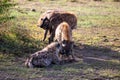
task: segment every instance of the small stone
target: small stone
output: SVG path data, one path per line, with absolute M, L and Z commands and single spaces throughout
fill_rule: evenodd
M 114 39 L 112 40 L 114 41 L 118 41 L 120 39 L 116 38 Z
M 108 39 L 104 39 L 103 42 L 109 42 L 109 40 Z
M 108 36 L 103 36 L 101 37 L 106 38 Z
M 31 11 L 36 12 L 36 9 L 32 9 Z

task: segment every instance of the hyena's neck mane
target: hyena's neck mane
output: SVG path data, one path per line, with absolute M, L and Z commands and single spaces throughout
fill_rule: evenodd
M 54 51 L 56 47 L 58 44 L 58 42 L 52 42 L 51 44 L 47 45 L 48 46 L 41 50 L 44 52 L 45 51 L 49 52 L 50 51 Z
M 62 25 L 61 30 L 62 34 L 61 32 L 62 40 L 71 41 L 72 41 L 72 32 L 70 26 L 65 22 L 63 22 L 63 27 Z

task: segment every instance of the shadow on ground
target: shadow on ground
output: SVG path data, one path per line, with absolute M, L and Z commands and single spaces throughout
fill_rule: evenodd
M 59 71 L 63 71 L 63 72 L 67 70 L 67 72 L 71 75 L 71 74 L 73 75 L 68 77 L 66 78 L 68 79 L 72 79 L 73 77 L 71 76 L 76 76 L 80 76 L 80 79 L 98 80 L 104 80 L 108 79 L 109 80 L 120 79 L 120 76 L 116 75 L 113 74 L 114 70 L 120 71 L 120 52 L 114 51 L 109 48 L 104 47 L 102 46 L 98 47 L 86 45 L 84 44 L 85 45 L 78 44 L 80 45 L 74 46 L 74 50 L 76 57 L 80 59 L 80 61 L 78 62 L 68 62 L 59 66 L 51 65 L 53 66 L 46 68 L 49 70 L 53 69 Z M 102 77 L 102 73 L 99 72 L 103 70 L 113 70 L 112 74 L 107 75 L 109 76 L 103 75 Z M 107 73 L 106 71 L 105 73 Z M 68 75 L 67 73 L 66 75 Z M 50 77 L 49 75 L 48 77 Z
M 84 63 L 90 64 L 92 67 L 96 67 L 100 69 L 100 68 L 103 69 L 116 69 L 120 70 L 120 52 L 111 50 L 112 49 L 102 46 L 93 46 L 82 44 L 84 45 L 82 45 L 78 43 L 77 42 L 78 46 L 75 46 L 74 49 L 75 54 L 77 57 L 82 59 Z

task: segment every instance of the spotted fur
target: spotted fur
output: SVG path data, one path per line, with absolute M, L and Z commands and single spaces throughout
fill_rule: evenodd
M 73 45 L 72 36 L 72 32 L 71 28 L 67 22 L 63 22 L 59 25 L 58 26 L 55 32 L 55 37 L 56 41 L 58 41 L 60 45 L 59 52 L 60 54 L 64 55 L 68 56 L 66 57 L 72 56 L 73 60 L 74 58 L 74 56 L 72 50 L 73 52 L 72 48 L 73 50 Z M 57 55 L 58 55 L 58 54 L 57 53 Z
M 48 46 L 43 49 L 32 54 L 30 56 L 25 62 L 25 66 L 32 68 L 37 67 L 46 67 L 52 64 L 52 63 L 57 64 L 59 64 L 59 60 L 58 56 L 54 55 L 57 54 L 58 54 L 58 53 L 57 49 L 59 45 L 58 42 L 54 42 L 48 45 Z
M 76 29 L 77 27 L 77 19 L 75 15 L 76 14 L 70 13 L 72 12 L 67 12 L 59 10 L 49 10 L 47 11 L 41 15 L 38 21 L 38 26 L 44 29 L 45 30 L 43 42 L 45 40 L 48 32 L 50 33 L 49 42 L 50 43 L 54 40 L 55 32 L 55 31 L 57 27 L 61 22 L 65 21 L 70 25 L 71 29 Z

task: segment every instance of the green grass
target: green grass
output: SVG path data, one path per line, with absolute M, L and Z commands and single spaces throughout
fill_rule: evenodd
M 37 79 L 64 80 L 84 80 L 97 79 L 101 79 L 106 80 L 104 79 L 119 80 L 120 78 L 120 58 L 119 60 L 120 54 L 120 21 L 120 6 L 119 8 L 120 3 L 114 2 L 108 2 L 104 1 L 100 2 L 92 2 L 94 1 L 89 2 L 80 0 L 77 2 L 71 2 L 64 0 L 59 1 L 51 0 L 47 1 L 39 0 L 40 1 L 34 0 L 28 1 L 22 2 L 24 3 L 14 0 L 18 3 L 13 10 L 12 8 L 11 11 L 12 13 L 9 15 L 16 17 L 2 27 L 0 27 L 0 76 L 1 74 L 0 79 L 5 80 L 9 80 L 13 79 L 18 80 L 28 80 L 28 79 L 32 80 Z M 39 18 L 40 14 L 49 9 L 60 9 L 73 12 L 77 15 L 78 23 L 78 28 L 75 30 L 73 30 L 73 39 L 78 48 L 74 48 L 75 54 L 77 57 L 81 56 L 79 62 L 68 63 L 61 65 L 51 65 L 50 67 L 42 68 L 27 68 L 23 65 L 27 57 L 30 54 L 42 49 L 42 48 L 46 46 L 48 41 L 42 42 L 43 37 L 43 33 L 44 31 L 36 26 L 38 18 Z M 31 11 L 32 9 L 36 9 L 36 12 Z M 104 41 L 107 40 L 109 41 Z

